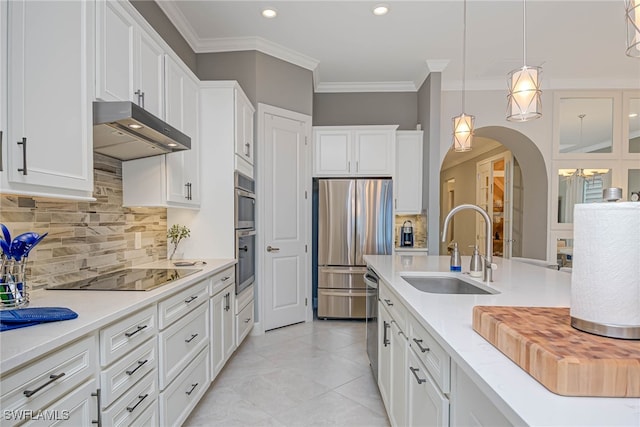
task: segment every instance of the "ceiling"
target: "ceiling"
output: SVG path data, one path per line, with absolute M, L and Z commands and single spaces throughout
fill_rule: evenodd
M 391 9 L 385 16 L 376 16 L 371 12 L 376 1 L 252 1 L 156 0 L 196 53 L 258 50 L 313 71 L 315 92 L 393 91 L 416 91 L 430 71 L 442 71 L 443 90 L 460 90 L 463 76 L 463 2 L 459 0 L 435 1 L 384 1 Z M 606 88 L 640 88 L 640 60 L 624 55 L 626 30 L 624 18 L 624 2 L 620 0 L 591 1 L 531 0 L 527 3 L 527 65 L 543 65 L 543 89 Z M 467 24 L 465 89 L 505 89 L 507 72 L 523 65 L 523 2 L 519 0 L 468 0 L 467 5 Z M 267 19 L 260 15 L 265 6 L 275 7 L 277 18 Z

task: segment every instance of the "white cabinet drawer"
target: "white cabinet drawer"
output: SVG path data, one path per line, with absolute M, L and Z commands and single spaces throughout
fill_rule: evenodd
M 159 355 L 160 389 L 164 390 L 171 382 L 184 368 L 193 358 L 198 352 L 208 345 L 209 339 L 209 304 L 204 304 L 199 306 L 188 315 L 178 321 L 166 330 L 160 333 L 159 338 Z
M 155 371 L 152 371 L 138 383 L 132 387 L 108 409 L 102 412 L 102 426 L 122 426 L 130 424 L 144 412 L 147 407 L 156 404 L 156 400 L 158 395 L 158 391 Z
M 156 339 L 151 339 L 124 357 L 106 370 L 102 371 L 100 375 L 101 381 L 100 380 L 102 394 L 101 397 L 101 405 L 103 408 L 107 407 L 148 373 L 157 367 Z
M 98 418 L 97 387 L 96 381 L 93 379 L 77 387 L 71 392 L 41 411 L 41 417 L 37 417 L 37 413 L 30 414 L 26 412 L 21 413 L 25 416 L 36 417 L 23 425 L 33 427 L 60 425 L 71 426 L 86 426 L 97 425 Z M 3 422 L 6 418 L 6 414 L 3 414 Z M 4 421 L 1 425 L 5 425 Z
M 212 276 L 211 280 L 210 293 L 210 297 L 218 293 L 227 286 L 235 281 L 235 266 L 232 266 Z
M 158 308 L 159 328 L 164 329 L 180 318 L 191 311 L 197 306 L 208 301 L 209 295 L 208 278 L 198 283 L 159 303 Z
M 236 295 L 235 302 L 235 312 L 236 314 L 246 307 L 246 305 L 254 301 L 254 288 L 253 284 L 252 284 L 242 291 L 240 294 Z
M 389 312 L 391 316 L 396 322 L 400 330 L 406 333 L 408 328 L 407 322 L 408 314 L 397 296 L 390 291 L 384 283 L 380 280 L 379 287 L 379 296 L 380 302 Z
M 66 346 L 62 349 L 46 355 L 37 361 L 20 368 L 12 374 L 2 376 L 1 383 L 2 395 L 0 399 L 0 407 L 7 411 L 25 410 L 38 411 L 63 395 L 74 389 L 88 378 L 95 375 L 97 369 L 96 362 L 97 358 L 96 354 L 97 342 L 95 335 L 91 335 Z
M 125 319 L 104 328 L 100 331 L 100 360 L 101 366 L 105 367 L 117 359 L 138 346 L 150 338 L 155 336 L 157 331 L 156 306 L 153 305 L 145 309 L 125 318 Z
M 412 316 L 410 320 L 409 337 L 409 344 L 434 380 L 444 394 L 450 392 L 450 356 L 420 324 Z
M 178 377 L 169 388 L 160 394 L 160 413 L 162 426 L 176 426 L 181 424 L 187 417 L 209 386 L 209 381 L 208 362 L 209 354 L 208 349 L 204 349 Z
M 239 345 L 250 332 L 254 324 L 254 303 L 252 299 L 236 316 L 236 344 Z
M 141 413 L 139 417 L 134 420 L 130 425 L 130 427 L 156 426 L 160 426 L 159 419 L 158 402 L 156 401 L 150 405 Z

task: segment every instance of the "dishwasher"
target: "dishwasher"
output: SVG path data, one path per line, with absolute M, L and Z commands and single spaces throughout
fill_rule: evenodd
M 375 272 L 372 269 L 368 268 L 364 276 L 364 281 L 366 285 L 367 294 L 372 296 L 367 298 L 366 311 L 366 346 L 371 368 L 377 383 L 378 376 L 378 337 L 377 306 L 379 297 L 378 286 L 379 279 Z

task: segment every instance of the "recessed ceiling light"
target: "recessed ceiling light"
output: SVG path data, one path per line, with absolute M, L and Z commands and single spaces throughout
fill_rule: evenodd
M 388 5 L 384 4 L 377 4 L 373 9 L 373 11 L 374 15 L 379 16 L 380 16 L 384 15 L 388 13 L 389 9 Z
M 633 118 L 638 117 L 638 113 L 631 113 L 628 116 L 629 118 Z
M 262 10 L 262 16 L 266 18 L 275 18 L 277 15 L 277 11 L 273 8 L 266 8 Z

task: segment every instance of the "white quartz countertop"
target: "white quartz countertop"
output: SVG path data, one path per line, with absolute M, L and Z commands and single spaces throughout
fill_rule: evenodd
M 235 264 L 234 259 L 206 259 L 206 264 L 184 267 L 176 267 L 169 261 L 164 260 L 132 267 L 133 268 L 174 268 L 201 269 L 201 271 L 149 291 L 92 291 L 62 290 L 38 290 L 31 292 L 29 307 L 66 307 L 78 313 L 78 318 L 70 320 L 48 323 L 0 332 L 0 373 L 4 375 L 24 363 L 100 328 L 120 318 L 128 313 L 132 313 L 178 292 L 184 288 Z
M 477 305 L 561 307 L 570 307 L 571 274 L 515 261 L 493 258 L 499 268 L 494 272 L 494 281 L 489 285 L 500 293 L 492 295 L 449 295 L 428 293 L 419 291 L 407 283 L 401 276 L 422 273 L 437 275 L 461 275 L 472 280 L 467 274 L 449 272 L 449 256 L 405 255 L 366 255 L 365 260 L 403 301 L 409 310 L 450 354 L 453 360 L 478 386 L 514 425 L 555 426 L 640 426 L 640 398 L 567 397 L 552 393 L 472 329 L 472 308 Z M 463 272 L 469 264 L 470 257 L 462 257 Z

